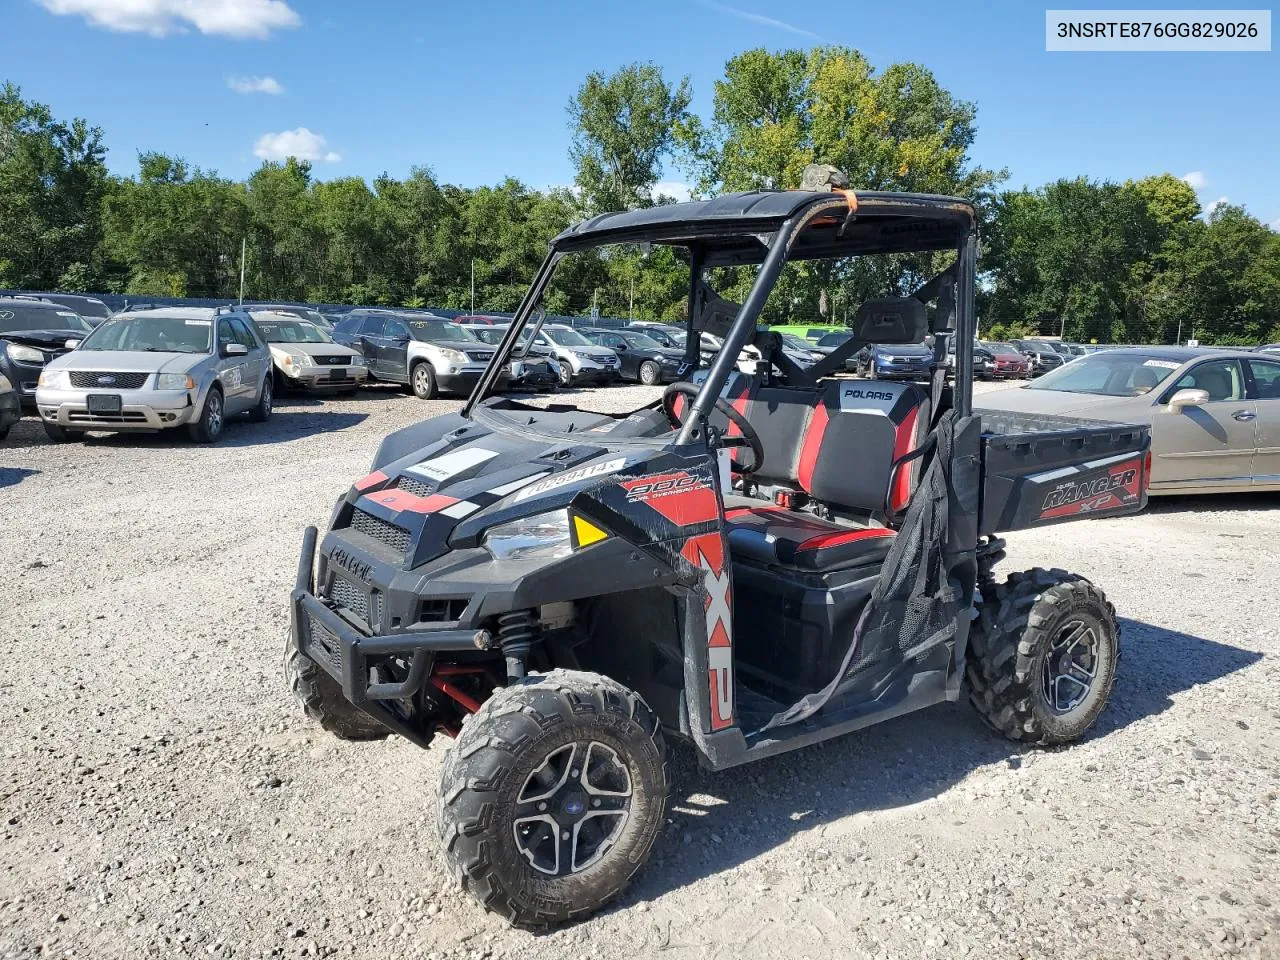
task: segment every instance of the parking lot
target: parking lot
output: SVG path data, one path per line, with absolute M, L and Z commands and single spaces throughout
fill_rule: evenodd
M 1280 956 L 1280 630 L 1274 613 L 1280 550 L 1280 495 L 1157 499 L 1144 514 L 1012 534 L 1005 570 L 1066 565 L 1104 587 L 1123 621 L 1123 661 L 1110 708 L 1084 743 L 1058 751 L 1023 751 L 986 731 L 966 703 L 945 705 L 747 769 L 709 775 L 676 750 L 674 808 L 651 861 L 622 900 L 592 920 L 539 936 L 513 929 L 477 908 L 444 873 L 433 818 L 444 741 L 424 752 L 397 737 L 375 744 L 342 744 L 308 722 L 282 685 L 280 660 L 302 528 L 324 522 L 334 501 L 366 468 L 387 432 L 457 406 L 458 400 L 422 401 L 385 387 L 347 399 L 282 398 L 268 424 L 233 423 L 216 446 L 195 446 L 182 435 L 96 437 L 83 444 L 52 445 L 31 416 L 18 423 L 0 453 L 1 551 L 11 562 L 0 574 L 8 658 L 0 699 L 5 728 L 0 775 L 5 820 L 0 848 L 0 957 L 267 956 L 446 957 L 1086 957 Z M 658 395 L 656 388 L 618 387 L 577 393 L 583 405 L 625 410 Z

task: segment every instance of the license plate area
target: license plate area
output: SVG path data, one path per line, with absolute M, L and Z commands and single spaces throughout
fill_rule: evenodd
M 122 410 L 122 397 L 117 394 L 88 394 L 87 399 L 87 408 L 91 413 L 104 414 L 119 414 Z
M 342 381 L 347 379 L 347 372 L 345 368 L 334 368 L 329 371 L 328 379 L 332 381 Z

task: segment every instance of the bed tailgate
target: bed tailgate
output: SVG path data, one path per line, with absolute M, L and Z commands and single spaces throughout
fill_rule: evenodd
M 1034 527 L 1067 520 L 1138 513 L 1146 504 L 1150 468 L 1150 430 L 1148 426 L 1064 417 L 977 409 L 982 423 L 983 495 L 978 529 L 983 534 Z

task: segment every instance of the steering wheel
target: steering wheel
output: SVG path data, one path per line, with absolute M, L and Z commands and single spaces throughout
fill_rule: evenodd
M 722 397 L 716 396 L 714 408 L 740 429 L 742 435 L 738 437 L 723 437 L 722 441 L 725 447 L 749 446 L 753 459 L 748 467 L 733 463 L 733 469 L 740 474 L 751 474 L 758 470 L 764 461 L 764 448 L 758 434 L 743 414 Z M 693 401 L 702 389 L 700 385 L 685 381 L 678 381 L 667 386 L 662 397 L 663 411 L 674 427 L 678 428 L 683 425 L 674 408 L 674 399 L 682 394 Z

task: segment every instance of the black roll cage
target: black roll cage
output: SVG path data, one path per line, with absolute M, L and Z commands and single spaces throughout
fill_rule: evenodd
M 946 273 L 954 273 L 954 327 L 947 327 L 945 315 L 935 333 L 951 333 L 956 342 L 954 406 L 962 417 L 972 409 L 972 352 L 975 333 L 974 294 L 978 240 L 976 211 L 968 201 L 951 197 L 900 193 L 796 192 L 753 193 L 602 216 L 571 228 L 555 238 L 487 367 L 460 413 L 466 418 L 491 391 L 542 296 L 558 264 L 567 254 L 597 247 L 626 243 L 681 246 L 689 250 L 690 284 L 686 362 L 694 369 L 699 361 L 697 320 L 700 302 L 708 290 L 701 277 L 708 267 L 760 264 L 760 270 L 730 327 L 675 442 L 678 446 L 700 439 L 707 419 L 744 347 L 755 338 L 758 318 L 783 266 L 789 261 L 953 249 L 958 260 Z M 936 293 L 936 279 L 915 294 L 922 300 Z

